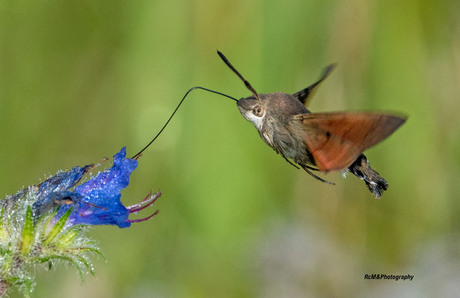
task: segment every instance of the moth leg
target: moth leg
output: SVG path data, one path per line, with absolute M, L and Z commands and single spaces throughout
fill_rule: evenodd
M 298 169 L 301 169 L 293 163 L 287 158 L 283 155 L 281 154 L 286 161 L 293 166 Z
M 302 165 L 303 169 L 310 175 L 320 181 L 328 184 L 335 185 L 335 183 L 325 180 L 319 177 L 310 171 L 310 170 L 308 169 L 312 167 Z
M 318 171 L 320 170 L 317 168 L 316 168 L 306 165 L 305 168 L 306 166 L 309 170 Z
M 307 165 L 301 165 L 304 170 L 310 175 L 320 181 L 328 184 L 335 185 L 335 183 L 325 180 L 312 173 L 310 170 L 319 171 L 318 169 Z M 298 169 L 300 169 L 298 166 L 293 163 L 287 158 L 283 155 L 281 154 L 284 159 L 291 165 Z

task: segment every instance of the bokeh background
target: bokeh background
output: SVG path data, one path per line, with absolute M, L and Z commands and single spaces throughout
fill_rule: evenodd
M 60 169 L 97 162 L 127 146 L 130 156 L 138 152 L 160 128 L 188 89 L 197 85 L 224 92 L 238 98 L 250 95 L 241 82 L 215 54 L 219 48 L 260 93 L 279 91 L 294 93 L 316 80 L 326 65 L 335 62 L 339 66 L 320 87 L 310 107 L 311 111 L 357 110 L 397 110 L 410 116 L 408 122 L 386 141 L 366 152 L 373 166 L 390 182 L 390 188 L 379 201 L 374 199 L 361 181 L 351 176 L 344 180 L 338 172 L 325 176 L 337 185 L 325 185 L 289 165 L 260 139 L 254 127 L 242 118 L 233 101 L 209 93 L 194 90 L 159 140 L 146 151 L 122 198 L 127 205 L 140 201 L 150 189 L 164 192 L 156 206 L 162 211 L 154 219 L 122 230 L 115 227 L 96 227 L 89 234 L 98 240 L 106 258 L 93 257 L 97 274 L 81 283 L 77 271 L 66 264 L 39 270 L 34 297 L 352 297 L 424 297 L 460 295 L 460 181 L 460 5 L 457 0 L 368 1 L 364 0 L 288 1 L 185 1 L 23 1 L 1 0 L 0 5 L 0 195 L 12 194 L 25 185 L 35 184 Z M 415 274 L 414 281 L 364 280 L 364 274 Z

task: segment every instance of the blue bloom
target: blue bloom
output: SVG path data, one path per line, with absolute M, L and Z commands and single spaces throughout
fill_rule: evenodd
M 36 218 L 50 210 L 65 198 L 68 197 L 70 198 L 70 194 L 67 190 L 77 184 L 81 179 L 85 173 L 91 169 L 94 165 L 86 165 L 88 166 L 81 167 L 77 166 L 66 172 L 61 172 L 41 183 L 36 188 L 36 196 L 37 198 L 33 206 L 34 213 Z
M 126 147 L 123 147 L 113 158 L 113 166 L 109 169 L 102 172 L 86 182 L 70 190 L 74 186 L 79 182 L 83 175 L 91 169 L 94 165 L 89 165 L 82 167 L 75 167 L 71 170 L 67 172 L 61 172 L 37 186 L 37 195 L 38 199 L 33 207 L 36 217 L 54 207 L 61 206 L 54 220 L 59 219 L 69 208 L 73 208 L 72 212 L 67 220 L 67 224 L 74 225 L 80 224 L 93 225 L 116 225 L 120 228 L 129 227 L 132 222 L 144 221 L 157 214 L 157 211 L 146 218 L 134 220 L 129 220 L 129 215 L 139 211 L 153 204 L 160 195 L 160 193 L 152 194 L 151 192 L 141 203 L 131 206 L 126 207 L 120 202 L 121 195 L 120 191 L 129 185 L 129 178 L 131 174 L 137 166 L 137 160 L 125 158 L 126 154 Z
M 144 218 L 136 219 L 129 219 L 130 215 L 151 206 L 162 193 L 152 194 L 151 190 L 146 198 L 137 204 L 125 207 L 120 201 L 121 191 L 129 185 L 130 174 L 137 168 L 139 154 L 132 159 L 126 159 L 126 148 L 122 148 L 113 158 L 113 164 L 109 169 L 102 171 L 84 183 L 80 183 L 85 174 L 97 166 L 91 165 L 81 167 L 77 166 L 68 171 L 61 171 L 39 184 L 26 187 L 0 201 L 0 297 L 12 286 L 18 286 L 25 295 L 29 297 L 35 284 L 34 278 L 35 265 L 46 263 L 50 265 L 56 260 L 65 261 L 75 266 L 80 273 L 81 279 L 87 273 L 94 274 L 94 268 L 89 258 L 91 253 L 101 254 L 100 250 L 94 242 L 85 237 L 85 229 L 74 225 L 116 225 L 121 228 L 129 227 L 133 223 L 147 220 L 155 215 L 158 211 Z

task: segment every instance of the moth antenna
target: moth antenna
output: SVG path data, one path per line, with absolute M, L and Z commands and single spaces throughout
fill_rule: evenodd
M 258 94 L 254 88 L 251 85 L 235 68 L 224 55 L 219 51 L 217 51 L 217 52 L 220 57 L 231 70 L 243 81 L 247 89 L 249 89 L 252 93 L 255 98 L 260 101 L 259 95 Z
M 235 101 L 238 102 L 238 99 L 237 99 L 226 94 L 199 86 L 197 86 L 188 90 L 175 109 L 169 118 L 160 130 L 150 142 L 141 150 L 130 159 L 135 159 L 139 158 L 142 153 L 156 140 L 166 127 L 169 123 L 183 102 L 190 92 L 196 89 L 200 89 L 206 91 L 226 97 Z

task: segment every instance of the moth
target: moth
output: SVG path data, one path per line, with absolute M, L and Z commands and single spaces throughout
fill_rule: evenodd
M 380 198 L 382 194 L 388 187 L 387 181 L 371 168 L 370 163 L 362 152 L 384 140 L 406 121 L 406 117 L 392 113 L 374 112 L 344 112 L 312 113 L 306 107 L 310 100 L 312 93 L 334 68 L 334 65 L 328 66 L 318 81 L 303 89 L 293 94 L 279 92 L 263 94 L 259 94 L 251 85 L 235 68 L 219 50 L 218 54 L 226 64 L 243 82 L 253 95 L 237 100 L 237 107 L 244 118 L 254 124 L 262 140 L 294 167 L 303 169 L 309 174 L 320 181 L 333 184 L 317 176 L 311 171 L 317 171 L 327 173 L 333 171 L 343 171 L 350 172 L 360 179 L 364 181 L 367 187 L 375 198 Z
M 293 94 L 279 92 L 263 94 L 259 94 L 251 85 L 235 68 L 221 52 L 216 52 L 226 64 L 244 83 L 247 89 L 253 94 L 249 97 L 238 99 L 220 92 L 198 86 L 188 90 L 164 125 L 152 140 L 140 151 L 131 158 L 136 159 L 156 140 L 166 127 L 191 91 L 199 89 L 226 97 L 235 101 L 240 112 L 245 119 L 253 123 L 263 141 L 279 154 L 290 164 L 297 168 L 302 168 L 309 174 L 320 181 L 331 184 L 335 184 L 319 177 L 313 171 L 327 173 L 333 171 L 340 171 L 349 172 L 365 182 L 367 187 L 375 198 L 380 198 L 382 194 L 388 187 L 388 182 L 372 169 L 363 151 L 375 145 L 385 139 L 406 121 L 407 117 L 393 113 L 373 112 L 345 112 L 311 113 L 306 107 L 310 100 L 313 92 L 318 86 L 331 72 L 335 66 L 331 65 L 326 68 L 319 80 L 302 90 Z

